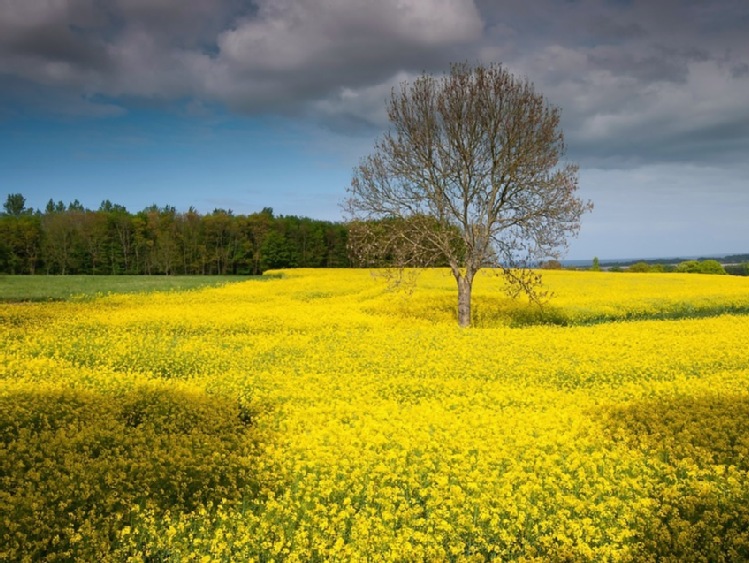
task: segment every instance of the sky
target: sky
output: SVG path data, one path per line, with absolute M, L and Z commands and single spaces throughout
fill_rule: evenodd
M 741 0 L 173 0 L 0 0 L 0 197 L 21 192 L 30 207 L 43 209 L 48 200 L 75 201 L 95 210 L 105 198 L 136 212 L 153 204 L 209 212 L 218 207 L 246 215 L 271 206 L 275 213 L 341 221 L 341 205 L 354 168 L 388 127 L 385 105 L 392 88 L 425 72 L 441 75 L 452 62 L 500 63 L 517 76 L 529 80 L 561 113 L 569 161 L 580 164 L 579 195 L 594 202 L 594 210 L 583 217 L 580 236 L 570 241 L 567 259 L 672 257 L 749 252 L 749 1 Z

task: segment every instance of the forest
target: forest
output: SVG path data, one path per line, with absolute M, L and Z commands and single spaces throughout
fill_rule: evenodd
M 77 200 L 67 204 L 50 200 L 43 211 L 27 208 L 23 194 L 10 194 L 3 205 L 4 211 L 0 216 L 0 274 L 56 274 L 225 275 L 229 274 L 258 275 L 269 269 L 297 267 L 345 267 L 350 265 L 347 253 L 347 230 L 343 224 L 295 216 L 276 216 L 270 207 L 248 215 L 234 214 L 231 210 L 217 209 L 205 215 L 193 208 L 181 213 L 171 206 L 158 207 L 154 205 L 136 213 L 129 212 L 125 207 L 106 200 L 95 210 L 87 209 Z

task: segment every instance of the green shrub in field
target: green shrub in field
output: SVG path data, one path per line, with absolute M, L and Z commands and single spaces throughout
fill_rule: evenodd
M 645 262 L 637 262 L 626 269 L 630 272 L 641 273 L 647 273 L 651 271 L 651 266 Z
M 742 276 L 749 276 L 749 263 L 742 263 L 738 264 L 731 264 L 724 266 L 724 268 L 727 274 Z
M 726 272 L 722 265 L 716 260 L 705 260 L 701 261 L 695 260 L 688 260 L 680 263 L 677 267 L 677 272 L 684 273 L 714 274 L 721 275 L 726 274 Z
M 157 514 L 185 514 L 207 504 L 236 501 L 255 493 L 258 483 L 255 469 L 257 444 L 253 434 L 250 414 L 239 403 L 194 390 L 177 390 L 155 383 L 107 394 L 90 391 L 57 389 L 37 390 L 30 386 L 0 395 L 0 560 L 94 561 L 108 558 L 119 533 L 141 509 Z

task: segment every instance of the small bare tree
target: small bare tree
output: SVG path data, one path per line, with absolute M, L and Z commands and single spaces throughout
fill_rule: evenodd
M 393 91 L 386 107 L 392 128 L 376 143 L 374 153 L 362 159 L 354 173 L 345 206 L 350 222 L 350 245 L 354 259 L 362 266 L 423 267 L 448 265 L 458 284 L 458 324 L 463 327 L 470 325 L 472 285 L 478 270 L 491 267 L 503 274 L 510 294 L 526 293 L 532 300 L 539 300 L 540 277 L 529 268 L 538 258 L 559 258 L 569 236 L 577 235 L 582 214 L 593 207 L 576 196 L 578 166 L 560 161 L 565 151 L 559 108 L 549 105 L 528 81 L 519 80 L 500 65 L 475 66 L 455 63 L 449 73 L 439 78 L 425 74 Z

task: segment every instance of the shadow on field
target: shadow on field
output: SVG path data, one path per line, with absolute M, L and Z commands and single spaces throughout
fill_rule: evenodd
M 476 328 L 493 328 L 503 326 L 518 328 L 540 325 L 571 326 L 586 326 L 618 321 L 672 320 L 713 317 L 726 314 L 739 315 L 749 314 L 749 307 L 741 304 L 697 305 L 690 303 L 667 303 L 645 310 L 614 310 L 606 313 L 595 310 L 556 307 L 553 299 L 541 306 L 521 298 L 515 299 L 499 294 L 495 295 L 474 295 L 472 303 L 472 325 Z M 446 290 L 440 294 L 424 295 L 401 295 L 367 310 L 373 314 L 387 314 L 402 318 L 444 323 L 457 323 L 457 293 Z
M 491 328 L 503 326 L 520 327 L 544 324 L 563 325 L 573 324 L 563 311 L 547 304 L 542 307 L 506 297 L 475 296 L 472 302 L 472 325 L 476 328 Z M 364 310 L 373 314 L 386 314 L 400 318 L 452 324 L 457 323 L 457 295 L 453 292 L 446 292 L 440 295 L 399 295 L 385 303 Z
M 179 391 L 155 385 L 146 385 L 122 392 L 107 394 L 79 390 L 17 391 L 0 396 L 0 534 L 0 560 L 103 560 L 113 549 L 119 533 L 145 510 L 155 515 L 186 513 L 207 505 L 242 500 L 257 494 L 259 483 L 256 469 L 259 445 L 252 421 L 252 413 L 241 403 L 203 393 Z
M 567 310 L 554 306 L 554 299 L 542 306 L 508 298 L 482 296 L 474 301 L 473 312 L 474 325 L 478 327 L 490 327 L 504 325 L 517 328 L 538 325 L 575 326 L 586 326 L 621 321 L 674 320 L 714 317 L 726 314 L 741 315 L 749 314 L 749 307 L 742 305 L 710 305 L 696 306 L 690 303 L 663 304 L 662 308 L 644 311 L 632 310 L 625 310 L 603 313 L 592 311 L 583 311 Z
M 749 404 L 749 396 L 715 395 L 699 397 L 688 396 L 657 398 L 607 410 L 602 414 L 603 426 L 613 442 L 623 443 L 646 458 L 646 462 L 654 477 L 652 498 L 655 502 L 652 512 L 646 520 L 639 523 L 635 543 L 634 560 L 683 561 L 749 561 L 749 555 Z

